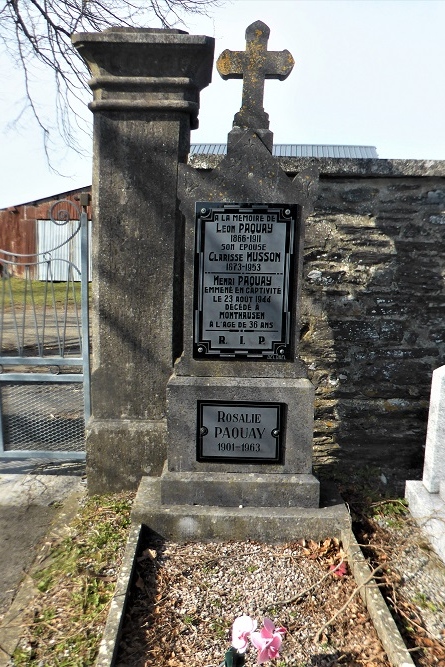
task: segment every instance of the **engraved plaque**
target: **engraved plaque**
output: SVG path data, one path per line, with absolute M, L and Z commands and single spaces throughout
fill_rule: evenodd
M 198 401 L 197 461 L 260 463 L 280 463 L 282 458 L 282 449 L 285 405 L 280 403 L 226 402 L 206 401 Z
M 266 204 L 242 205 L 238 204 L 198 202 L 196 206 L 196 233 L 193 358 L 284 360 L 292 358 L 293 299 L 296 235 L 299 210 L 298 205 Z

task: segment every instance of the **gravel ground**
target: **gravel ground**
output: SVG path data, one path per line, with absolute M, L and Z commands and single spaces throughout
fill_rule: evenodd
M 230 629 L 235 618 L 246 613 L 261 624 L 264 616 L 270 617 L 276 624 L 287 628 L 277 666 L 330 667 L 337 665 L 379 667 L 389 667 L 387 660 L 360 596 L 355 594 L 342 612 L 334 618 L 357 589 L 355 581 L 348 572 L 338 577 L 330 568 L 342 563 L 343 553 L 337 540 L 328 540 L 322 544 L 311 542 L 272 545 L 244 542 L 177 545 L 152 539 L 138 559 L 137 577 L 125 623 L 117 667 L 133 666 L 180 667 L 217 667 L 224 659 L 224 655 L 230 645 Z M 256 665 L 256 649 L 247 653 L 246 667 Z

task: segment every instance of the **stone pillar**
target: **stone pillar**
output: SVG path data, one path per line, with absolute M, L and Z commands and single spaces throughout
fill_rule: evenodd
M 113 28 L 102 33 L 75 34 L 72 41 L 89 67 L 94 98 L 90 106 L 94 116 L 93 200 L 93 309 L 92 314 L 93 352 L 91 386 L 92 417 L 87 427 L 87 474 L 90 494 L 136 488 L 142 475 L 159 475 L 166 456 L 166 386 L 175 360 L 182 348 L 182 272 L 184 235 L 182 219 L 177 207 L 177 181 L 178 163 L 185 161 L 189 150 L 190 130 L 198 126 L 199 92 L 210 83 L 214 46 L 213 38 L 189 35 L 179 30 Z

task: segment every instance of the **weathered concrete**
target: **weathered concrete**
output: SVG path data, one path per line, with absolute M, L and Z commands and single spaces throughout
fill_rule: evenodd
M 93 418 L 87 436 L 88 480 L 95 492 L 135 487 L 144 469 L 157 466 L 151 459 L 155 450 L 165 453 L 162 425 L 165 421 L 165 390 L 174 360 L 181 350 L 183 226 L 177 207 L 177 167 L 188 154 L 191 128 L 198 127 L 199 91 L 210 83 L 214 44 L 213 38 L 189 35 L 177 30 L 141 30 L 114 28 L 100 34 L 75 34 L 72 41 L 87 63 L 92 75 L 90 85 L 95 94 L 90 107 L 94 114 L 93 189 L 94 218 L 92 248 L 94 278 L 92 323 L 93 337 L 93 358 L 91 384 Z M 126 420 L 126 437 L 120 439 L 115 420 Z M 156 431 L 160 434 L 157 443 L 153 439 Z
M 320 540 L 334 536 L 340 537 L 341 531 L 350 526 L 350 517 L 343 503 L 322 507 L 301 508 L 295 507 L 227 507 L 203 505 L 169 505 L 161 502 L 161 479 L 147 477 L 142 479 L 133 508 L 132 515 L 133 521 L 141 523 L 168 539 L 178 542 L 196 541 L 255 540 L 266 542 L 281 542 L 310 537 L 315 540 Z
M 411 514 L 419 525 L 435 551 L 445 564 L 445 501 L 440 493 L 429 493 L 422 481 L 416 481 L 410 480 L 406 482 L 405 495 L 409 508 Z
M 165 420 L 152 421 L 146 420 L 105 420 L 91 419 L 86 428 L 86 434 L 88 446 L 87 452 L 88 488 L 90 495 L 102 494 L 106 488 L 107 493 L 118 492 L 124 489 L 137 489 L 141 477 L 145 475 L 157 476 L 161 474 L 166 456 L 166 425 Z
M 161 482 L 161 500 L 162 504 L 179 505 L 203 505 L 229 507 L 317 507 L 319 500 L 319 482 L 310 474 L 264 474 L 264 465 L 259 473 L 232 472 L 228 474 L 220 472 L 215 473 L 193 472 L 171 473 L 167 471 L 163 474 Z

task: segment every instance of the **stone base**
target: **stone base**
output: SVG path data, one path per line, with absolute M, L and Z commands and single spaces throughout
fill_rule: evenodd
M 142 477 L 147 475 L 160 476 L 166 457 L 166 421 L 130 420 L 100 420 L 92 418 L 87 425 L 86 434 L 86 449 L 87 453 L 86 462 L 88 489 L 90 495 L 98 495 L 129 490 L 137 489 Z
M 172 375 L 167 386 L 168 459 L 168 470 L 174 472 L 249 473 L 267 475 L 278 473 L 311 475 L 312 469 L 314 388 L 309 380 L 302 378 L 279 378 L 188 377 Z M 261 464 L 261 461 L 251 462 L 242 461 L 226 463 L 222 460 L 215 462 L 201 462 L 197 460 L 197 406 L 199 401 L 263 403 L 277 403 L 286 405 L 285 431 L 282 462 Z
M 445 564 L 445 482 L 441 483 L 440 493 L 429 493 L 422 481 L 406 481 L 405 496 L 408 502 L 411 514 L 419 525 L 430 542 L 432 547 Z
M 176 473 L 165 470 L 160 481 L 161 504 L 166 505 L 203 505 L 229 507 L 318 507 L 319 501 L 319 481 L 310 474 L 295 475 L 289 474 L 233 473 L 220 473 L 194 472 Z
M 166 539 L 178 542 L 197 541 L 224 541 L 233 540 L 240 541 L 251 540 L 271 543 L 305 539 L 322 540 L 332 536 L 341 539 L 342 531 L 350 529 L 350 517 L 343 503 L 337 499 L 333 505 L 319 508 L 275 507 L 224 507 L 204 505 L 163 505 L 161 501 L 161 479 L 144 477 L 141 481 L 132 512 L 132 520 L 148 527 Z

